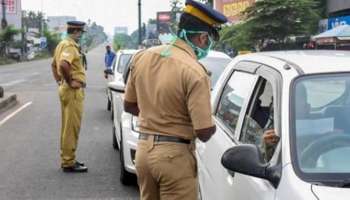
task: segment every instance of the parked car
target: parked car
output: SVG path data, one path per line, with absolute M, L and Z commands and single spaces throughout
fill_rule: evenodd
M 119 81 L 112 82 L 108 85 L 113 92 L 113 104 L 115 113 L 113 131 L 113 146 L 117 149 L 119 149 L 121 162 L 121 172 L 120 179 L 122 183 L 127 185 L 133 183 L 134 175 L 136 171 L 135 169 L 134 162 L 139 132 L 137 117 L 131 115 L 131 114 L 124 112 L 123 107 L 123 94 L 120 92 L 124 92 L 125 82 L 119 80 Z M 212 86 L 217 82 L 219 76 L 227 65 L 231 60 L 229 56 L 223 53 L 215 51 L 210 51 L 207 57 L 199 61 L 206 67 L 206 68 L 211 75 Z M 129 69 L 125 69 L 125 73 L 126 75 Z M 125 79 L 127 79 L 125 74 Z
M 288 200 L 342 200 L 349 199 L 350 193 L 350 123 L 350 52 L 340 51 L 288 51 L 280 52 L 253 53 L 236 57 L 223 72 L 212 93 L 212 107 L 214 120 L 218 130 L 207 143 L 197 142 L 197 155 L 201 200 L 254 200 L 275 200 L 279 199 Z M 274 142 L 268 142 L 263 137 L 266 130 L 273 131 Z
M 137 52 L 139 50 L 133 50 L 129 49 L 127 50 L 121 50 L 117 52 L 114 60 L 112 66 L 112 71 L 110 72 L 108 72 L 107 81 L 110 82 L 117 80 L 121 80 L 122 79 L 122 75 L 131 58 L 133 54 Z M 112 108 L 112 95 L 110 90 L 107 86 L 106 92 L 107 96 L 107 110 L 111 110 Z M 114 114 L 112 109 L 112 119 Z

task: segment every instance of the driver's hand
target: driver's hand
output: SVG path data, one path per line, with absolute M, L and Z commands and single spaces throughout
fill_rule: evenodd
M 277 136 L 274 129 L 268 129 L 270 130 L 266 130 L 263 134 L 263 140 L 265 144 L 270 145 L 274 145 L 278 143 L 279 141 L 279 136 Z

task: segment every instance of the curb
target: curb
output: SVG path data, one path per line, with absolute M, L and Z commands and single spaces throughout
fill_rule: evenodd
M 17 95 L 15 94 L 8 94 L 10 95 L 6 95 L 2 98 L 0 98 L 0 114 L 3 113 L 9 109 L 13 107 L 18 103 L 17 99 Z

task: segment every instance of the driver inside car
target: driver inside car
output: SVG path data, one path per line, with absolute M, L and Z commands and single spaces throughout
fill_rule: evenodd
M 309 117 L 311 109 L 310 105 L 307 100 L 307 92 L 305 86 L 301 84 L 299 84 L 296 90 L 296 94 L 295 94 L 298 99 L 296 99 L 297 105 L 296 103 L 295 111 L 296 119 L 304 119 Z M 275 148 L 278 143 L 280 138 L 273 127 L 264 131 L 263 136 L 263 140 L 266 148 L 267 147 Z M 269 158 L 273 157 L 271 156 L 273 155 L 265 155 Z M 272 114 L 274 113 L 269 113 Z

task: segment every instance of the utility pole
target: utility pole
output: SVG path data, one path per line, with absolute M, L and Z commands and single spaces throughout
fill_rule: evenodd
M 141 19 L 141 0 L 138 0 L 138 42 L 140 46 L 142 42 L 142 34 Z
M 6 5 L 5 0 L 1 0 L 2 8 L 2 17 L 1 24 L 1 28 L 4 29 L 7 27 L 6 12 Z

